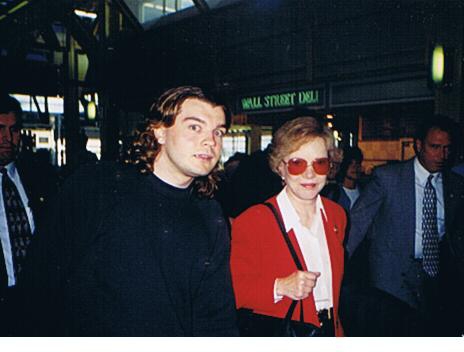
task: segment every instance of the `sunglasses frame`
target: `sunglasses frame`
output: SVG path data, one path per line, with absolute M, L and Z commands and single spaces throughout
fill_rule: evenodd
M 306 160 L 302 158 L 294 157 L 296 158 L 292 158 L 287 161 L 283 160 L 282 161 L 286 166 L 288 173 L 294 176 L 297 176 L 302 174 L 307 170 L 309 163 L 316 174 L 321 176 L 325 176 L 329 173 L 332 166 L 332 165 L 331 161 L 329 157 L 323 158 L 317 158 L 309 162 Z M 291 166 L 289 164 L 293 161 L 291 160 L 295 160 L 304 161 L 305 165 L 301 172 L 297 173 L 293 173 L 289 170 Z M 320 161 L 322 160 L 327 160 L 328 165 L 327 172 L 323 173 L 320 173 L 316 171 L 317 167 L 314 167 L 315 162 Z

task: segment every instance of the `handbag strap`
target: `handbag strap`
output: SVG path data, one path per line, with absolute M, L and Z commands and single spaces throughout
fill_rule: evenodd
M 285 241 L 290 251 L 294 261 L 297 267 L 297 269 L 302 271 L 304 270 L 294 248 L 286 231 L 283 223 L 274 205 L 268 202 L 262 203 L 269 208 L 272 212 L 278 224 Z
M 274 205 L 268 202 L 262 203 L 271 210 L 278 224 L 284 239 L 288 247 L 294 261 L 296 265 L 297 269 L 303 271 L 303 267 L 301 263 L 286 231 L 282 220 L 280 217 L 278 212 Z M 295 308 L 298 302 L 297 300 L 293 300 L 286 315 L 285 319 L 287 320 L 291 319 Z M 301 309 L 300 310 L 300 321 L 303 322 L 304 318 L 303 305 L 302 300 L 300 300 Z

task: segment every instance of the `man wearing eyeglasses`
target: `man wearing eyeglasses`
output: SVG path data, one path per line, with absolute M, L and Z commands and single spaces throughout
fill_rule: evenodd
M 346 247 L 351 258 L 362 242 L 367 240 L 368 252 L 369 288 L 358 306 L 366 312 L 362 335 L 373 336 L 452 336 L 460 334 L 455 322 L 463 318 L 455 311 L 462 303 L 462 297 L 457 299 L 460 284 L 456 259 L 459 255 L 452 244 L 457 236 L 462 236 L 462 206 L 464 194 L 464 179 L 455 173 L 449 171 L 450 157 L 457 127 L 445 116 L 433 116 L 425 119 L 419 128 L 415 140 L 416 158 L 396 164 L 379 167 L 373 171 L 373 178 L 364 190 L 351 212 L 351 226 Z

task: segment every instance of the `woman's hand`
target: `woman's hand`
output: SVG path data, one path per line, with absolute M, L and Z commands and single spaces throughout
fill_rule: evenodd
M 294 300 L 301 300 L 306 298 L 313 290 L 316 285 L 317 279 L 321 274 L 318 272 L 300 271 L 296 271 L 289 276 L 282 278 L 276 278 L 276 293 L 281 296 L 286 296 Z

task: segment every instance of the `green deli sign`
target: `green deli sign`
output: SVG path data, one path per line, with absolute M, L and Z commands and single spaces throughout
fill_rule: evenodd
M 240 98 L 240 107 L 243 112 L 252 112 L 276 110 L 304 106 L 322 106 L 324 101 L 323 90 L 319 88 L 317 89 L 309 89 L 290 91 L 271 94 L 267 94 L 247 96 Z

